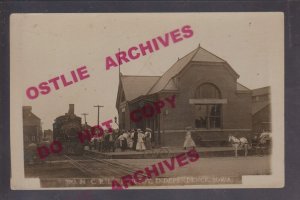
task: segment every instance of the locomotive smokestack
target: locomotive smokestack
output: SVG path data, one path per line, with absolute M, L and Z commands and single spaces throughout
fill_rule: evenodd
M 74 116 L 74 104 L 69 104 L 69 109 L 68 114 L 73 114 Z

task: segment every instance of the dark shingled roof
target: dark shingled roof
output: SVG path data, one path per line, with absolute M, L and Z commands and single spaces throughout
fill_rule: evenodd
M 127 101 L 130 101 L 140 96 L 145 95 L 146 95 L 149 90 L 153 85 L 159 78 L 159 76 L 123 76 L 122 74 L 121 79 L 123 88 L 125 95 Z

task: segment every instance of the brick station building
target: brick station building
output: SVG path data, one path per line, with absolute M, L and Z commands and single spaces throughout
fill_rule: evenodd
M 197 145 L 206 142 L 217 143 L 213 145 L 221 145 L 226 143 L 229 133 L 238 136 L 249 136 L 252 132 L 252 91 L 246 87 L 237 82 L 239 76 L 235 70 L 224 60 L 204 49 L 200 46 L 194 50 L 175 62 L 162 76 L 127 76 L 121 74 L 116 104 L 119 116 L 119 123 L 120 129 L 143 128 L 150 127 L 154 132 L 153 142 L 157 145 L 165 146 L 182 146 L 185 138 L 185 127 L 189 126 L 193 126 L 192 135 Z M 169 108 L 165 107 L 161 113 L 147 119 L 144 119 L 136 123 L 130 120 L 130 112 L 142 107 L 147 103 L 151 103 L 176 94 L 176 108 Z

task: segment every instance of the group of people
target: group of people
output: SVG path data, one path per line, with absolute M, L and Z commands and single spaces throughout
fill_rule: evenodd
M 152 150 L 152 131 L 150 128 L 146 128 L 144 132 L 140 129 L 122 130 L 115 130 L 111 133 L 106 132 L 102 137 L 98 138 L 94 138 L 88 143 L 84 146 L 88 146 L 89 149 L 97 150 L 101 152 L 108 152 L 123 151 L 130 150 L 139 151 Z M 186 134 L 183 146 L 185 150 L 186 149 L 195 148 L 196 146 L 191 133 L 191 127 L 186 127 Z
M 123 130 L 119 131 L 113 131 L 113 133 L 106 133 L 100 138 L 93 138 L 89 144 L 88 144 L 90 149 L 97 150 L 101 152 L 110 152 L 130 150 L 139 151 L 152 150 L 152 131 L 150 128 L 146 128 L 144 132 L 140 129 Z M 195 148 L 196 144 L 192 138 L 191 127 L 186 127 L 186 134 L 183 146 L 185 150 L 186 149 Z
M 97 150 L 101 152 L 108 152 L 123 151 L 130 150 L 139 151 L 152 150 L 152 139 L 153 137 L 151 128 L 146 128 L 144 132 L 140 129 L 123 130 L 119 131 L 120 130 L 114 130 L 112 134 L 107 132 L 100 138 L 93 138 L 90 143 L 86 144 L 91 149 Z M 250 144 L 257 147 L 266 146 L 266 143 L 270 141 L 271 136 L 270 132 L 264 132 L 249 139 Z M 196 148 L 196 145 L 192 137 L 192 127 L 185 127 L 186 132 L 185 139 L 182 147 L 186 150 Z M 248 145 L 248 140 L 247 143 Z
M 138 151 L 143 151 L 147 149 L 152 149 L 151 138 L 152 140 L 152 131 L 150 128 L 146 128 L 144 133 L 141 129 L 133 129 L 129 131 L 127 131 L 123 130 L 117 139 L 117 143 L 116 146 L 121 148 L 122 152 L 123 151 L 127 149 L 130 149 Z
M 112 133 L 107 133 L 102 136 L 103 137 L 97 138 L 93 138 L 89 144 L 90 148 L 93 149 L 103 152 L 114 152 L 119 149 L 122 151 L 129 150 L 141 151 L 145 151 L 147 149 L 152 149 L 152 142 L 151 144 L 152 136 L 152 131 L 150 128 L 146 128 L 144 132 L 140 129 L 133 129 L 126 131 L 125 130 L 119 131 L 115 131 Z

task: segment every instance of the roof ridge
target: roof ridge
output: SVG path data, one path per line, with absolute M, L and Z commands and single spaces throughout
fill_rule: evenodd
M 224 62 L 227 63 L 227 61 L 226 61 L 213 53 L 203 48 L 199 45 L 199 50 L 200 48 L 209 53 L 218 58 Z
M 192 59 L 195 55 L 197 51 L 198 52 L 198 51 L 200 48 L 200 46 L 197 47 L 197 48 L 191 51 L 187 54 L 178 60 L 176 61 L 178 61 L 186 57 L 191 53 L 193 52 L 194 50 L 195 52 L 193 56 L 191 57 Z M 195 51 L 195 50 L 196 50 L 196 51 Z
M 201 47 L 200 44 L 199 44 L 197 48 L 194 50 L 196 50 L 194 54 L 191 58 L 190 60 L 192 60 L 198 52 L 199 51 Z
M 149 93 L 159 81 L 163 75 L 167 73 L 175 64 L 181 60 L 186 57 L 194 51 L 195 51 L 194 54 L 189 61 L 193 58 L 198 51 L 200 47 L 200 44 L 197 48 L 191 51 L 187 54 L 181 58 L 176 61 L 176 62 L 172 64 L 170 68 L 161 75 L 160 77 L 153 85 L 148 91 L 146 94 L 150 94 Z

